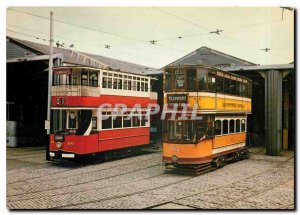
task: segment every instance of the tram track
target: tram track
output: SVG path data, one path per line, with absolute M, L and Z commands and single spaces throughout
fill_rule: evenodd
M 160 166 L 160 164 L 156 164 L 158 165 L 149 166 L 149 167 L 133 171 L 122 174 L 104 178 L 97 180 L 92 181 L 86 183 L 100 182 L 100 181 L 108 179 L 108 178 L 114 180 L 113 178 L 116 178 L 122 176 L 127 175 L 149 169 L 155 167 Z M 131 181 L 125 182 L 118 182 L 118 185 L 123 185 L 128 184 L 134 182 L 139 182 L 145 180 L 151 179 L 162 175 L 166 173 L 162 172 L 161 172 L 148 177 L 143 178 L 136 180 L 128 179 Z M 21 195 L 17 195 L 19 196 L 15 196 L 17 200 L 16 200 L 9 198 L 6 200 L 11 201 L 21 201 L 37 198 L 37 196 L 26 198 L 20 198 Z M 94 190 L 96 189 L 94 188 L 90 189 L 83 189 L 82 191 L 74 190 L 76 191 L 67 192 L 62 193 L 65 195 L 79 192 L 86 191 Z M 114 185 L 105 186 L 100 188 L 98 188 L 95 190 L 100 190 L 105 189 L 111 187 L 115 187 L 115 183 Z M 37 191 L 39 192 L 35 192 L 34 194 L 39 193 L 41 193 L 40 197 L 42 197 L 44 196 L 43 192 L 45 192 L 46 191 Z M 59 194 L 60 193 L 53 193 L 51 194 L 47 193 L 47 196 L 51 196 Z M 72 187 L 76 187 L 79 185 L 69 185 L 71 186 L 63 187 L 65 188 Z M 53 189 L 51 190 L 45 190 L 47 191 L 46 192 L 53 191 L 57 190 L 58 189 Z M 30 195 L 34 193 L 27 193 L 24 195 Z M 81 184 L 80 185 L 84 185 L 82 184 Z
M 103 201 L 116 199 L 125 197 L 129 196 L 146 192 L 154 190 L 163 188 L 167 186 L 175 185 L 175 184 L 189 180 L 191 178 L 193 178 L 193 176 L 191 176 L 186 179 L 181 179 L 183 180 L 176 181 L 167 185 L 164 185 L 149 189 L 148 190 L 138 191 L 132 193 L 120 195 L 119 196 L 103 198 L 104 199 L 92 201 L 79 203 L 77 204 L 73 204 L 65 205 L 62 207 L 52 207 L 49 209 L 66 209 L 71 206 L 75 206 L 77 205 L 95 203 Z M 165 175 L 167 174 L 163 174 L 161 175 Z
M 271 171 L 275 168 L 276 168 L 294 158 L 294 156 L 286 160 L 279 163 L 278 163 L 270 168 L 262 172 L 260 172 L 251 176 L 244 178 L 243 181 L 253 178 L 262 174 L 264 174 Z M 175 199 L 176 201 L 187 198 L 194 196 L 196 196 L 200 194 L 212 191 L 218 189 L 223 188 L 230 185 L 235 184 L 241 181 L 235 181 L 235 182 L 221 186 L 208 190 L 191 195 L 186 196 L 176 199 Z M 271 190 L 275 188 L 276 187 L 272 187 L 272 188 L 264 190 L 260 192 L 257 192 L 253 195 L 246 198 L 249 198 L 258 195 L 269 190 Z M 178 204 L 175 202 L 173 202 L 174 200 L 169 202 L 171 203 Z M 286 181 L 285 181 L 280 184 L 281 185 L 286 183 Z M 185 205 L 191 207 L 193 206 L 187 205 Z M 280 185 L 275 185 L 278 186 Z M 155 207 L 154 205 L 153 207 Z
M 79 170 L 82 168 L 86 167 L 90 168 L 96 166 L 96 165 L 107 164 L 111 162 L 118 161 L 119 161 L 127 158 L 122 158 L 120 159 L 102 163 L 90 164 L 86 164 L 78 166 L 77 167 L 76 164 L 72 164 L 72 166 L 75 165 L 75 168 L 63 170 L 52 174 L 52 176 L 68 172 L 68 171 L 72 171 Z M 79 175 L 96 172 L 100 171 L 104 171 L 115 167 L 116 166 L 123 166 L 130 165 L 132 164 L 142 162 L 139 160 L 137 161 L 135 161 L 119 165 L 116 164 L 111 167 L 112 166 L 107 167 L 107 168 L 85 172 L 78 174 L 74 173 L 77 175 L 75 176 Z M 27 181 L 32 180 L 48 177 L 49 176 L 46 171 L 45 174 L 41 176 L 34 177 L 28 178 L 25 179 L 12 182 L 8 182 L 7 185 L 11 185 Z M 56 165 L 60 165 L 60 163 L 55 164 L 51 163 L 48 163 L 50 164 L 44 167 L 41 167 L 41 169 L 43 168 L 47 169 L 50 166 Z M 126 157 L 129 158 L 139 158 L 145 155 L 138 155 L 140 156 L 130 157 Z M 67 178 L 71 176 L 67 175 L 64 177 L 59 179 Z M 148 155 L 153 155 L 158 153 L 148 153 L 150 154 L 145 154 Z M 45 179 L 47 180 L 38 181 L 41 182 L 46 181 L 52 179 Z M 148 159 L 146 158 L 144 159 L 142 159 L 142 161 Z M 10 179 L 6 180 L 9 181 L 9 180 Z M 33 172 L 35 171 L 34 169 Z M 11 177 L 13 176 L 8 176 Z
M 47 194 L 47 200 L 51 209 L 72 208 L 80 208 L 81 205 L 94 204 L 98 203 L 97 205 L 101 204 L 100 202 L 106 201 L 110 201 L 116 199 L 116 203 L 118 200 L 117 199 L 143 193 L 145 193 L 161 189 L 166 187 L 173 186 L 176 184 L 180 184 L 184 182 L 192 179 L 199 176 L 190 176 L 190 177 L 170 183 L 148 189 L 138 190 L 134 192 L 126 193 L 119 195 L 114 191 L 117 189 L 115 185 L 105 186 L 100 188 L 84 190 L 84 189 L 79 191 L 73 190 L 69 192 L 64 193 L 64 195 L 59 197 L 63 199 L 72 197 L 74 194 L 82 196 L 89 195 L 90 191 L 100 192 L 99 195 L 102 195 L 100 191 L 103 190 L 103 198 L 90 201 L 84 198 L 82 202 L 78 203 L 76 199 L 74 199 L 74 203 L 70 204 L 63 204 L 56 206 L 55 201 L 50 199 L 55 195 L 54 193 L 48 196 L 48 194 L 44 191 L 30 192 L 33 194 L 33 198 L 27 198 L 16 201 L 18 197 L 25 195 L 25 193 L 17 195 L 15 195 L 15 199 L 9 200 L 8 198 L 8 205 L 28 200 L 38 201 L 38 197 L 42 198 Z M 123 183 L 119 183 L 120 189 L 122 189 L 124 185 L 130 185 L 135 186 L 136 183 L 150 181 L 146 184 L 150 184 L 151 179 L 156 178 L 155 181 L 160 180 L 160 177 L 168 177 L 163 170 L 159 174 L 148 177 L 138 179 L 133 181 L 129 180 Z M 231 183 L 227 183 L 222 186 L 215 187 L 212 189 L 206 190 L 202 192 L 196 193 L 192 195 L 186 195 L 180 198 L 169 201 L 165 201 L 161 203 L 147 207 L 147 209 L 153 208 L 157 206 L 162 205 L 169 203 L 178 204 L 175 201 L 201 194 L 207 192 L 234 184 L 240 181 L 240 180 Z M 110 178 L 115 178 L 114 180 L 118 180 L 116 178 L 121 177 L 123 175 L 130 175 L 143 170 L 149 171 L 147 169 L 155 168 L 161 164 L 157 164 L 152 166 L 132 171 L 123 173 L 119 175 L 112 176 L 108 176 L 104 178 L 95 180 L 88 182 L 82 183 L 82 185 L 88 183 L 93 183 L 93 181 L 97 181 L 106 180 Z M 241 179 L 243 181 L 260 175 L 270 171 L 278 166 L 282 165 L 295 157 L 291 157 L 291 158 L 273 165 L 267 169 L 259 172 L 248 177 Z M 108 190 L 112 188 L 112 187 L 116 188 L 112 190 L 112 194 L 106 192 Z M 78 185 L 70 185 L 65 188 L 74 186 L 75 187 Z M 35 193 L 40 193 L 40 195 L 34 196 Z M 60 189 L 61 188 L 54 188 L 53 191 Z M 138 163 L 141 161 L 136 161 L 134 163 Z M 187 205 L 185 206 L 192 207 L 194 206 Z M 258 191 L 257 195 L 260 193 Z M 256 154 L 260 152 L 254 153 Z M 108 196 L 112 195 L 114 196 Z
M 104 201 L 111 200 L 116 200 L 116 202 L 118 202 L 117 199 L 133 195 L 146 192 L 157 190 L 163 188 L 187 181 L 200 176 L 198 175 L 196 176 L 192 176 L 188 178 L 177 182 L 171 183 L 167 185 L 159 187 L 158 187 L 144 191 L 132 193 L 130 194 L 122 195 L 99 200 L 100 201 L 92 201 L 85 203 L 76 204 L 63 206 L 62 208 L 68 209 L 67 208 L 71 209 L 74 208 L 72 209 L 78 208 L 73 206 L 75 206 L 84 205 L 93 203 L 96 204 Z M 240 181 L 241 179 L 230 183 L 228 183 L 221 186 L 215 187 L 211 189 L 206 190 L 202 192 L 196 193 L 192 195 L 186 195 L 180 198 L 172 200 L 172 201 L 167 201 L 159 204 L 157 205 L 167 204 L 165 203 L 171 202 L 175 204 L 177 204 L 176 202 L 172 202 L 175 201 L 180 200 L 189 197 L 194 196 L 207 192 L 215 190 L 221 188 L 231 185 L 232 185 Z M 282 162 L 278 163 L 275 165 L 271 167 L 266 170 L 260 172 L 250 176 L 242 179 L 244 181 L 245 180 L 258 176 L 267 172 L 273 171 L 272 170 L 273 168 L 281 165 L 287 162 L 289 162 L 287 161 L 293 158 L 292 156 L 291 158 Z M 156 206 L 151 206 L 144 208 L 145 209 L 149 209 L 154 207 Z M 58 209 L 58 207 L 56 207 L 52 209 Z M 185 205 L 191 207 L 193 206 L 187 205 Z
M 34 193 L 39 192 L 52 190 L 65 188 L 66 187 L 74 186 L 73 184 L 71 185 L 61 186 L 50 189 L 45 187 L 45 189 L 43 190 L 27 192 L 20 193 L 14 194 L 9 194 L 8 197 L 21 195 Z M 108 175 L 107 177 L 101 178 L 95 180 L 91 180 L 84 182 L 75 184 L 78 185 L 76 186 L 83 184 L 91 183 L 91 182 L 105 179 L 120 175 L 126 174 L 127 172 L 121 173 L 123 174 L 116 173 L 116 175 Z M 87 174 L 100 172 L 110 170 L 115 167 L 109 167 L 104 169 L 87 172 L 75 175 L 75 177 L 80 178 L 81 175 Z M 154 165 L 157 166 L 161 165 L 161 161 L 156 158 L 151 158 L 153 159 L 147 160 L 148 159 L 142 160 L 146 163 L 154 163 L 150 161 L 157 161 L 157 164 Z M 126 166 L 136 166 L 136 164 L 143 162 L 141 161 L 137 161 L 129 163 L 125 164 L 116 166 L 121 169 L 121 167 Z M 138 171 L 146 168 L 147 169 L 149 167 L 142 167 L 130 172 Z M 48 180 L 39 181 L 39 183 L 43 182 L 47 182 L 53 180 L 51 179 L 46 179 Z M 11 187 L 14 189 L 21 187 L 23 188 L 24 184 L 22 184 L 17 187 Z M 70 177 L 71 176 L 65 176 L 67 177 L 59 178 L 59 180 L 63 180 Z M 53 181 L 52 183 L 58 183 L 57 179 L 55 182 Z M 32 185 L 35 182 L 31 182 Z M 27 183 L 24 185 L 28 185 Z M 32 186 L 35 187 L 37 186 Z

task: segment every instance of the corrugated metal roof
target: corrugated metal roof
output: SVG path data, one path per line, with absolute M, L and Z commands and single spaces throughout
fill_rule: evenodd
M 216 67 L 231 66 L 231 65 L 238 66 L 257 65 L 253 63 L 242 59 L 240 59 L 235 57 L 216 50 L 211 49 L 207 47 L 204 46 L 187 55 L 167 65 L 168 66 L 189 65 L 200 65 L 198 64 L 208 65 Z
M 130 73 L 142 75 L 146 75 L 148 73 L 146 72 L 156 71 L 157 69 L 150 67 L 145 66 L 124 61 L 98 55 L 80 52 L 81 53 L 90 57 L 106 65 L 110 68 L 114 70 L 119 70 L 128 73 Z M 53 50 L 54 54 L 62 53 L 64 57 L 64 62 L 72 64 L 90 66 L 89 61 L 88 59 L 84 59 L 84 57 L 77 54 L 76 52 L 69 49 L 60 48 L 54 47 Z M 23 46 L 25 46 L 32 50 L 35 50 L 37 53 L 49 55 L 49 45 L 46 45 L 18 39 L 10 37 L 6 37 L 12 42 L 17 43 Z

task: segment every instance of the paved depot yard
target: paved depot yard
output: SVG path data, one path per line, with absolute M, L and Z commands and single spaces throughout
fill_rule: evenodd
M 264 156 L 261 148 L 252 148 L 253 154 L 250 159 L 231 164 L 212 172 L 197 176 L 166 174 L 161 162 L 161 152 L 147 153 L 143 155 L 115 160 L 110 162 L 80 165 L 68 162 L 60 164 L 45 161 L 45 156 L 43 148 L 7 148 L 7 207 L 11 209 L 294 209 L 294 158 L 293 152 L 284 152 L 284 156 L 280 157 Z

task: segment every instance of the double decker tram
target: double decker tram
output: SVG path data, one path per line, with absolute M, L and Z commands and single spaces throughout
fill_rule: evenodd
M 170 67 L 164 67 L 164 105 L 168 108 L 166 114 L 163 124 L 164 129 L 163 146 L 163 160 L 167 170 L 174 170 L 198 173 L 209 171 L 213 169 L 222 167 L 226 162 L 241 160 L 249 154 L 246 146 L 247 122 L 247 115 L 251 113 L 251 105 L 252 83 L 250 79 L 224 71 L 213 67 L 201 65 L 188 65 L 190 66 Z
M 149 113 L 146 109 L 149 104 L 157 104 L 157 94 L 150 90 L 152 82 L 151 78 L 145 75 L 139 75 L 131 73 L 79 66 L 53 67 L 53 80 L 51 104 L 51 114 L 52 118 L 51 123 L 50 146 L 49 152 L 51 159 L 72 158 L 77 158 L 83 155 L 99 154 L 105 157 L 110 157 L 123 150 L 128 151 L 150 145 L 150 129 L 151 125 Z M 121 104 L 126 106 L 125 111 L 114 111 L 115 104 Z M 107 104 L 109 105 L 99 109 L 99 105 Z

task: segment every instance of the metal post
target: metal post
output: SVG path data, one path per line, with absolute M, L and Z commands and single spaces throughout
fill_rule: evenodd
M 265 131 L 266 149 L 267 155 L 279 156 L 281 152 L 282 146 L 282 72 L 275 70 L 271 70 L 266 72 L 265 85 L 265 106 L 266 110 L 265 121 Z
M 51 98 L 52 80 L 52 76 L 53 70 L 52 72 L 53 62 L 53 13 L 51 10 L 50 15 L 50 46 L 49 63 L 48 82 L 48 93 L 47 112 L 47 121 L 48 127 L 45 129 L 47 129 L 47 133 L 49 136 L 50 132 L 50 126 L 51 108 Z M 46 149 L 46 160 L 50 160 L 49 152 L 50 146 L 50 139 L 48 139 Z
M 51 10 L 50 15 L 50 49 L 49 62 L 49 66 L 48 83 L 48 98 L 47 115 L 47 119 L 48 123 L 50 121 L 51 111 L 51 96 L 52 80 L 52 76 L 53 70 L 52 72 L 53 62 L 53 13 Z M 50 134 L 50 128 L 47 129 L 47 134 Z

